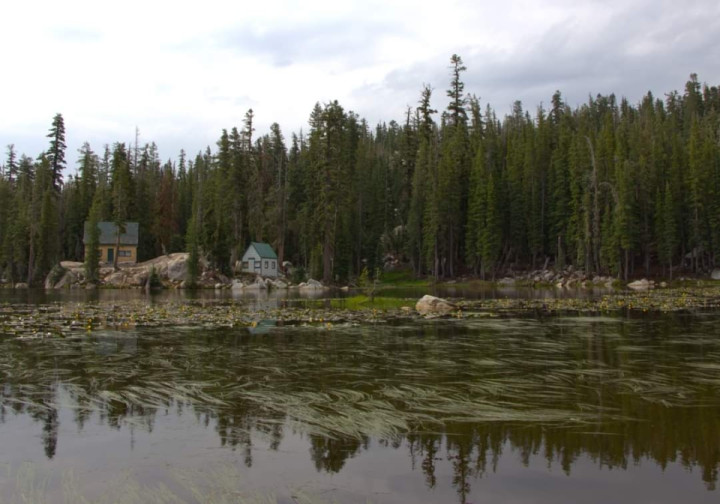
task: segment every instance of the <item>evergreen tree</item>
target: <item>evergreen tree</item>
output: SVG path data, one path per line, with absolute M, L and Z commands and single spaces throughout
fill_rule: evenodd
M 460 78 L 461 73 L 467 70 L 463 63 L 462 58 L 456 54 L 453 54 L 450 60 L 451 64 L 451 73 L 452 75 L 451 86 L 446 95 L 451 98 L 448 109 L 451 119 L 451 124 L 455 126 L 467 122 L 467 114 L 465 107 L 467 100 L 464 94 L 464 84 Z
M 84 265 L 86 278 L 89 283 L 95 284 L 99 281 L 100 258 L 100 229 L 98 225 L 101 220 L 102 204 L 100 193 L 93 199 L 86 226 L 88 240 L 85 246 L 85 252 Z
M 673 273 L 673 259 L 677 242 L 677 230 L 674 212 L 674 201 L 672 191 L 669 183 L 666 183 L 664 193 L 656 195 L 656 200 L 657 208 L 656 213 L 657 217 L 656 222 L 657 227 L 656 234 L 658 242 L 658 258 L 663 266 L 663 268 L 668 267 L 670 279 L 672 279 Z
M 4 176 L 9 184 L 13 185 L 17 179 L 18 173 L 17 155 L 15 151 L 14 144 L 9 144 L 7 147 L 7 159 L 5 165 L 4 172 L 5 170 Z
M 435 236 L 435 229 L 430 235 L 424 228 L 426 210 L 429 204 L 428 194 L 434 189 L 435 180 L 430 178 L 436 174 L 433 167 L 435 157 L 432 152 L 432 147 L 434 143 L 434 122 L 431 115 L 437 112 L 430 107 L 432 92 L 430 86 L 424 86 L 417 111 L 417 135 L 419 139 L 418 151 L 415 157 L 415 170 L 413 174 L 412 192 L 408 218 L 408 254 L 416 274 L 421 274 L 424 270 L 427 245 L 424 240 L 428 237 L 434 244 Z
M 111 184 L 112 206 L 112 220 L 116 228 L 116 238 L 115 251 L 113 259 L 113 268 L 117 270 L 117 266 L 120 246 L 120 236 L 126 232 L 126 225 L 129 216 L 132 203 L 131 199 L 133 191 L 132 188 L 132 181 L 125 143 L 115 143 L 113 151 L 111 165 L 111 175 L 112 179 Z
M 52 184 L 55 191 L 59 193 L 63 183 L 62 170 L 66 167 L 65 156 L 65 151 L 66 147 L 65 140 L 65 127 L 62 115 L 59 113 L 54 116 L 51 128 L 47 136 L 50 140 L 50 146 L 47 152 L 48 159 L 52 172 Z
M 335 101 L 313 107 L 308 132 L 291 135 L 289 150 L 276 122 L 266 134 L 255 136 L 253 110 L 247 111 L 242 126 L 223 129 L 214 151 L 208 148 L 189 162 L 182 150 L 176 162 L 160 163 L 156 144 L 139 145 L 137 136 L 131 153 L 119 142 L 96 155 L 86 142 L 77 153 L 77 173 L 62 181 L 65 164 L 65 129 L 61 114 L 56 115 L 49 133 L 50 147 L 35 160 L 8 147 L 0 174 L 0 270 L 4 279 L 37 283 L 58 259 L 80 259 L 83 254 L 83 225 L 89 219 L 140 222 L 140 260 L 187 247 L 197 266 L 202 258 L 219 270 L 229 273 L 250 239 L 271 242 L 282 260 L 287 258 L 328 282 L 344 281 L 366 270 L 371 277 L 387 255 L 409 261 L 417 275 L 455 276 L 471 270 L 484 276 L 506 268 L 533 268 L 554 258 L 555 269 L 570 264 L 589 273 L 612 273 L 628 279 L 642 267 L 647 274 L 655 264 L 674 274 L 678 267 L 700 272 L 717 267 L 720 250 L 720 149 L 717 126 L 720 115 L 720 91 L 691 76 L 681 93 L 671 91 L 662 102 L 649 93 L 636 104 L 599 94 L 573 110 L 564 101 L 559 91 L 553 94 L 549 111 L 539 107 L 532 119 L 518 101 L 509 115 L 499 120 L 488 104 L 482 114 L 478 98 L 465 92 L 462 76 L 466 69 L 460 56 L 452 55 L 447 108 L 436 125 L 430 105 L 431 87 L 424 86 L 417 109 L 408 108 L 401 120 L 371 126 Z
M 499 215 L 497 192 L 493 174 L 489 173 L 486 191 L 486 207 L 485 221 L 481 236 L 482 244 L 481 261 L 483 265 L 483 278 L 485 271 L 490 270 L 492 273 L 493 280 L 495 279 L 496 263 L 501 250 L 501 222 Z

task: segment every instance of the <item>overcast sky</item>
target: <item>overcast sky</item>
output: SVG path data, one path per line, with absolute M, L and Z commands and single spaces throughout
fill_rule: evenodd
M 18 151 L 34 157 L 47 148 L 46 133 L 56 112 L 64 114 L 69 165 L 74 167 L 77 149 L 87 140 L 98 153 L 106 143 L 133 141 L 137 125 L 141 143 L 156 141 L 163 159 L 175 158 L 182 147 L 192 156 L 209 144 L 213 148 L 222 128 L 240 127 L 249 107 L 255 112 L 257 134 L 266 133 L 270 124 L 278 121 L 286 137 L 305 126 L 314 103 L 335 100 L 371 122 L 402 120 L 406 107 L 416 105 L 424 82 L 434 87 L 434 106 L 446 108 L 450 55 L 459 53 L 468 69 L 463 76 L 467 91 L 480 97 L 483 109 L 488 102 L 500 116 L 509 112 L 513 101 L 520 100 L 532 112 L 541 102 L 547 105 L 555 89 L 574 107 L 593 95 L 613 92 L 635 103 L 649 90 L 659 97 L 672 90 L 681 91 L 691 72 L 697 73 L 701 82 L 720 85 L 720 2 L 716 0 L 491 0 L 284 1 L 140 1 L 106 2 L 95 0 L 5 1 L 0 9 L 0 145 L 4 162 L 6 145 L 14 143 Z

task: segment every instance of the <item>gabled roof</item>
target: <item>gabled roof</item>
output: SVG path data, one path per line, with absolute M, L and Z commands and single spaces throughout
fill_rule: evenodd
M 103 245 L 116 244 L 117 232 L 117 226 L 112 222 L 104 222 L 98 222 L 98 227 L 100 230 L 99 244 Z M 125 233 L 120 235 L 120 245 L 138 245 L 138 239 L 139 227 L 137 222 L 126 222 L 125 227 Z M 89 222 L 85 222 L 84 229 L 84 242 L 86 245 L 89 240 Z
M 273 249 L 269 244 L 260 242 L 251 242 L 250 247 L 254 247 L 260 258 L 267 259 L 277 259 L 277 255 Z

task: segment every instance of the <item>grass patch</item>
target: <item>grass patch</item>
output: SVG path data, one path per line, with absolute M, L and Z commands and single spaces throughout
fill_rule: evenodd
M 381 280 L 378 286 L 379 290 L 388 288 L 407 287 L 421 287 L 430 285 L 431 282 L 423 278 L 416 278 L 411 270 L 398 270 L 394 271 L 383 272 L 381 276 Z
M 500 285 L 496 282 L 488 280 L 474 279 L 468 279 L 470 280 L 456 281 L 451 281 L 441 282 L 439 285 L 443 287 L 451 287 L 467 289 L 484 289 L 493 287 L 497 287 Z
M 364 295 L 359 295 L 350 297 L 331 300 L 331 306 L 334 308 L 350 310 L 367 310 L 371 309 L 384 310 L 398 309 L 404 306 L 412 306 L 415 301 L 401 298 L 379 297 L 370 298 Z

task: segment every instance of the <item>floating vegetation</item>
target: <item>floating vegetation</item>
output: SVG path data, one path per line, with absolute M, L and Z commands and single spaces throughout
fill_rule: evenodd
M 628 291 L 621 291 L 596 298 L 564 298 L 520 299 L 513 298 L 480 300 L 461 300 L 457 303 L 470 314 L 489 313 L 494 315 L 515 316 L 524 314 L 539 315 L 572 314 L 596 314 L 626 312 L 655 312 L 662 313 L 713 310 L 720 308 L 720 286 L 708 286 L 706 287 L 649 290 L 640 292 Z
M 340 298 L 331 300 L 331 307 L 334 308 L 348 310 L 366 310 L 371 312 L 375 311 L 394 310 L 400 309 L 403 307 L 414 307 L 416 299 L 409 299 L 393 297 L 382 297 L 376 296 L 371 298 L 363 295 L 358 295 L 352 297 Z
M 662 342 L 662 347 L 619 337 L 632 321 L 607 317 L 586 317 L 573 324 L 571 319 L 466 319 L 453 321 L 451 326 L 420 320 L 407 325 L 341 325 L 328 331 L 322 323 L 285 327 L 266 324 L 269 331 L 277 331 L 272 338 L 240 328 L 172 331 L 159 327 L 95 331 L 75 337 L 39 340 L 5 339 L 0 364 L 5 392 L 0 394 L 0 406 L 42 416 L 61 406 L 106 415 L 110 423 L 119 424 L 135 416 L 182 405 L 219 418 L 242 410 L 243 421 L 238 432 L 260 429 L 280 422 L 302 431 L 331 438 L 396 438 L 411 432 L 442 432 L 448 424 L 517 423 L 579 426 L 596 423 L 600 406 L 604 422 L 642 421 L 633 408 L 613 406 L 606 395 L 598 405 L 597 390 L 607 390 L 615 400 L 631 395 L 634 401 L 677 406 L 691 406 L 707 402 L 708 386 L 715 392 L 720 385 L 719 342 L 691 335 Z M 703 357 L 665 363 L 662 355 L 680 351 L 686 341 L 703 345 L 687 345 L 685 352 L 703 351 Z M 604 342 L 598 351 L 594 342 L 599 338 Z M 655 355 L 655 364 L 650 368 L 649 355 Z M 416 335 L 410 339 L 402 335 L 406 332 Z M 453 334 L 452 340 L 440 335 Z
M 171 302 L 160 304 L 150 304 L 142 300 L 119 303 L 58 303 L 50 305 L 16 305 L 0 307 L 0 335 L 41 338 L 64 337 L 101 330 L 124 330 L 153 327 L 177 327 L 181 328 L 202 327 L 211 329 L 244 327 L 254 328 L 263 320 L 273 320 L 279 325 L 317 325 L 330 330 L 334 324 L 375 322 L 408 317 L 408 311 L 387 308 L 413 304 L 395 299 L 378 299 L 376 304 L 371 303 L 363 310 L 359 304 L 346 309 L 333 309 L 332 306 L 344 301 L 330 302 L 329 309 L 322 307 L 325 303 L 311 301 L 300 307 L 290 307 L 266 310 L 250 308 L 242 303 L 233 301 Z
M 152 327 L 170 327 L 179 328 L 202 327 L 210 329 L 243 327 L 254 328 L 263 320 L 273 320 L 278 325 L 309 325 L 331 330 L 340 324 L 396 323 L 419 318 L 414 309 L 415 299 L 355 296 L 347 298 L 296 301 L 282 308 L 258 309 L 240 302 L 223 300 L 173 301 L 151 304 L 144 300 L 119 302 L 57 303 L 45 305 L 0 305 L 0 335 L 37 338 L 66 337 L 101 330 L 123 330 Z M 624 313 L 646 313 L 693 312 L 720 309 L 720 286 L 691 288 L 664 289 L 641 292 L 622 292 L 593 299 L 563 298 L 521 299 L 453 300 L 461 308 L 447 317 L 455 318 L 542 316 L 571 314 L 576 315 L 594 315 Z
M 720 441 L 720 344 L 717 334 L 718 315 L 709 309 L 718 301 L 716 288 L 676 292 L 675 300 L 664 291 L 622 294 L 590 300 L 564 299 L 457 300 L 462 312 L 447 318 L 427 319 L 399 308 L 364 308 L 365 298 L 347 298 L 344 306 L 337 300 L 312 300 L 281 309 L 257 309 L 233 300 L 175 301 L 149 304 L 144 301 L 1 306 L 0 315 L 0 425 L 12 417 L 26 415 L 39 425 L 32 442 L 42 442 L 47 458 L 57 457 L 60 419 L 72 418 L 80 432 L 85 424 L 150 433 L 164 417 L 185 412 L 212 431 L 221 446 L 242 450 L 248 465 L 258 439 L 275 451 L 290 433 L 308 440 L 317 469 L 337 473 L 348 459 L 374 441 L 394 446 L 418 442 L 417 451 L 436 441 L 484 443 L 483 455 L 510 441 L 531 454 L 544 444 L 547 459 L 590 453 L 609 465 L 624 466 L 630 458 L 652 458 L 665 465 L 683 453 L 683 464 L 702 467 L 704 480 L 714 483 L 720 463 L 716 447 Z M 127 484 L 122 502 L 246 502 L 289 502 L 288 498 L 240 488 L 224 493 L 221 487 L 172 479 L 161 485 Z M 22 492 L 37 502 L 57 502 L 56 495 L 46 498 L 46 489 L 59 483 L 29 469 L 0 481 L 22 483 Z M 647 310 L 658 314 L 651 317 L 617 316 Z M 69 493 L 68 502 L 83 502 L 84 495 Z

